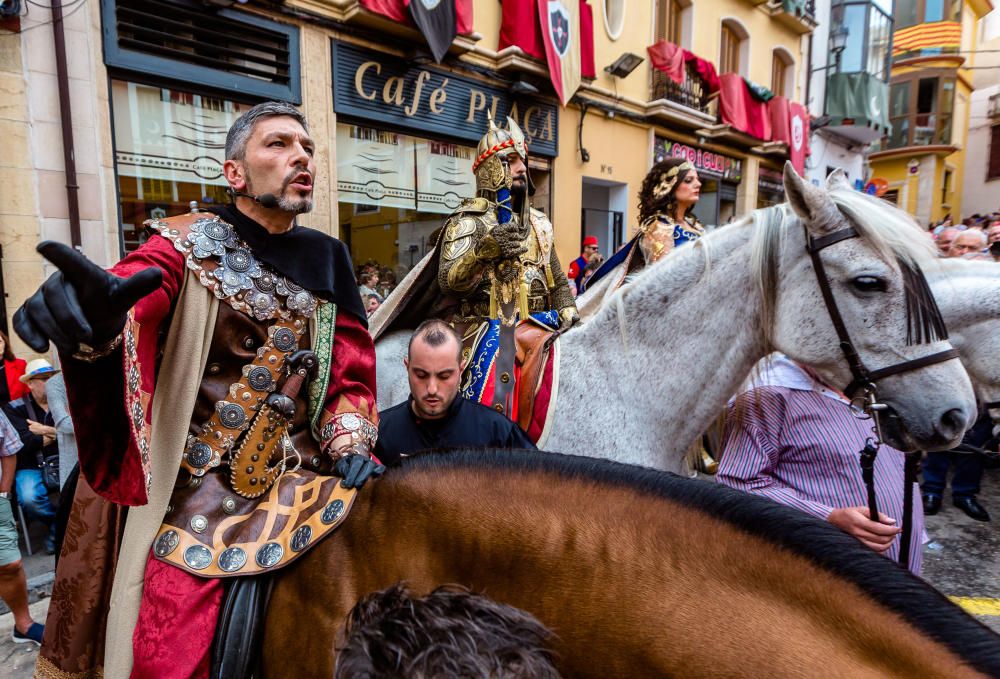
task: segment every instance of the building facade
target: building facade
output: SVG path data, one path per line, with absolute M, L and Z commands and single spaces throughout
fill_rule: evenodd
M 892 50 L 892 69 L 889 97 L 889 115 L 892 131 L 874 146 L 870 158 L 873 178 L 887 187 L 885 197 L 915 216 L 918 222 L 927 226 L 948 216 L 957 221 L 965 211 L 962 198 L 970 118 L 970 105 L 974 88 L 972 79 L 978 55 L 977 23 L 993 8 L 989 0 L 897 0 L 895 5 Z
M 979 53 L 976 60 L 977 68 L 974 72 L 972 80 L 974 89 L 971 96 L 968 135 L 962 198 L 963 216 L 986 215 L 1000 210 L 1000 12 L 994 10 L 979 23 Z
M 812 0 L 592 0 L 594 77 L 586 79 L 565 108 L 558 104 L 544 62 L 514 44 L 501 47 L 504 23 L 526 6 L 517 0 L 471 0 L 471 29 L 457 36 L 442 64 L 434 63 L 418 30 L 402 13 L 402 0 L 287 0 L 283 3 L 206 0 L 107 0 L 70 4 L 61 23 L 38 4 L 6 3 L 16 15 L 0 18 L 0 128 L 8 146 L 0 157 L 0 247 L 6 303 L 3 322 L 51 271 L 33 249 L 43 239 L 73 243 L 95 261 L 108 267 L 147 238 L 143 221 L 226 200 L 221 164 L 226 129 L 245 109 L 264 99 L 285 99 L 303 107 L 318 145 L 315 207 L 301 222 L 340 237 L 349 245 L 356 265 L 372 260 L 402 275 L 428 251 L 431 234 L 461 199 L 475 192 L 470 169 L 476 142 L 487 127 L 487 115 L 514 117 L 529 138 L 535 205 L 553 218 L 558 256 L 566 264 L 578 255 L 582 236 L 596 234 L 608 255 L 635 232 L 639 188 L 651 164 L 667 156 L 685 156 L 698 166 L 704 184 L 698 214 L 711 225 L 782 200 L 780 172 L 791 146 L 767 133 L 748 133 L 732 122 L 726 91 L 713 91 L 706 71 L 741 76 L 783 105 L 806 100 L 809 35 L 817 25 Z M 646 49 L 664 40 L 698 57 L 678 84 L 651 65 Z M 633 72 L 614 75 L 605 69 L 629 52 L 643 58 Z M 60 34 L 67 58 L 58 58 Z M 530 18 L 536 3 L 526 0 Z
M 822 183 L 834 168 L 843 169 L 852 183 L 859 189 L 866 187 L 871 174 L 867 158 L 870 145 L 888 133 L 888 88 L 892 31 L 891 0 L 817 0 L 817 15 L 824 18 L 812 35 L 809 90 L 806 95 L 812 119 L 811 155 L 807 167 L 807 177 L 816 184 Z

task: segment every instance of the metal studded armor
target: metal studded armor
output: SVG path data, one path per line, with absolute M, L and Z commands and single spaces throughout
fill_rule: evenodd
M 180 252 L 201 281 L 221 302 L 175 491 L 152 549 L 156 557 L 204 578 L 254 574 L 284 566 L 332 530 L 345 518 L 357 491 L 342 488 L 333 473 L 334 459 L 321 451 L 323 442 L 348 431 L 372 445 L 377 434 L 372 423 L 350 412 L 331 418 L 321 407 L 331 358 L 329 350 L 333 340 L 333 306 L 257 261 L 229 224 L 217 217 L 190 215 L 151 223 Z

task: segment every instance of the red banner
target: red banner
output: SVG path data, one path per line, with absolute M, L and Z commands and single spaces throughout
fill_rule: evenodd
M 551 82 L 561 103 L 565 106 L 581 84 L 580 9 L 578 0 L 537 0 L 538 14 Z
M 753 97 L 741 76 L 733 73 L 727 73 L 720 76 L 720 115 L 723 122 L 729 124 L 735 129 L 761 140 L 770 140 L 772 135 L 770 116 L 765 102 L 760 101 Z
M 810 117 L 805 107 L 797 102 L 793 102 L 789 105 L 790 117 L 790 137 L 791 141 L 789 151 L 790 159 L 793 165 L 800 175 L 804 174 L 805 160 L 810 153 L 809 145 Z
M 685 75 L 685 58 L 684 50 L 678 46 L 665 40 L 662 40 L 646 48 L 651 64 L 654 68 L 663 72 L 673 81 L 680 86 L 683 82 Z
M 593 10 L 586 0 L 579 0 L 580 22 L 580 47 L 581 73 L 582 77 L 592 79 L 596 78 L 596 72 L 594 51 Z

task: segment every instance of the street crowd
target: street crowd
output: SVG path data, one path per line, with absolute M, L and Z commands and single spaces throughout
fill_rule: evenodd
M 133 549 L 126 538 L 106 563 L 129 568 L 144 582 L 117 605 L 134 612 L 127 631 L 91 641 L 92 630 L 66 623 L 76 638 L 43 645 L 40 668 L 132 670 L 134 676 L 206 676 L 219 618 L 264 580 L 242 576 L 239 587 L 223 587 L 224 576 L 272 573 L 314 543 L 344 511 L 335 488 L 358 489 L 420 450 L 448 448 L 535 449 L 530 407 L 511 383 L 531 373 L 530 355 L 514 331 L 528 322 L 553 338 L 579 324 L 587 290 L 601 282 L 619 288 L 672 251 L 698 241 L 707 230 L 691 212 L 701 196 L 698 172 L 688 160 L 671 158 L 653 165 L 641 188 L 637 235 L 604 262 L 595 236 L 583 239 L 580 256 L 564 269 L 555 255 L 551 222 L 531 206 L 526 141 L 513 119 L 502 129 L 491 123 L 473 167 L 481 194 L 458 209 L 441 228 L 430 272 L 438 289 L 427 308 L 449 308 L 448 318 L 404 310 L 384 323 L 376 312 L 388 296 L 406 300 L 392 269 L 373 260 L 354 267 L 344 244 L 294 222 L 312 207 L 313 144 L 303 115 L 285 103 L 256 105 L 236 121 L 227 138 L 225 173 L 234 202 L 211 215 L 196 213 L 154 221 L 159 234 L 106 273 L 76 252 L 49 244 L 40 250 L 62 270 L 19 310 L 14 327 L 32 348 L 42 353 L 53 341 L 64 358 L 63 373 L 45 360 L 19 361 L 3 339 L 0 492 L 14 493 L 16 505 L 0 501 L 0 595 L 15 612 L 14 640 L 41 643 L 45 628 L 29 616 L 12 505 L 47 528 L 46 548 L 60 550 L 58 511 L 68 512 L 72 499 L 58 497 L 78 459 L 64 381 L 93 404 L 123 398 L 128 406 L 76 419 L 81 462 L 93 476 L 91 492 L 119 504 L 142 505 L 160 489 L 167 515 L 152 518 L 153 542 Z M 774 353 L 763 360 L 724 409 L 724 426 L 692 449 L 693 465 L 724 485 L 771 499 L 834 525 L 869 548 L 920 573 L 924 515 L 941 511 L 949 465 L 955 465 L 951 503 L 974 520 L 990 520 L 977 498 L 984 450 L 996 448 L 986 416 L 968 434 L 960 452 L 928 454 L 922 488 L 904 487 L 904 454 L 884 446 L 873 465 L 880 512 L 871 515 L 858 459 L 873 426 L 855 412 L 850 398 L 803 364 Z M 336 676 L 379 676 L 379 645 L 399 644 L 394 668 L 405 662 L 414 677 L 435 675 L 422 649 L 447 637 L 457 654 L 501 656 L 508 649 L 541 646 L 548 634 L 529 614 L 462 591 L 439 590 L 419 600 L 400 585 L 371 595 L 353 609 Z M 82 516 L 60 557 L 77 578 L 99 581 L 50 608 L 49 626 L 86 611 L 99 620 L 112 579 L 101 565 L 74 561 L 111 518 Z M 374 341 L 397 317 L 412 321 L 404 362 L 410 395 L 401 402 L 376 405 Z M 932 233 L 942 257 L 1000 259 L 1000 220 L 990 216 L 960 227 L 940 224 Z M 172 351 L 209 358 L 183 381 L 157 369 L 162 356 Z M 185 441 L 178 475 L 148 473 L 166 453 L 148 454 L 162 441 Z M 544 653 L 515 661 L 536 670 L 495 676 L 556 676 Z M 138 392 L 155 388 L 158 403 L 192 403 L 192 414 L 144 407 Z M 286 527 L 280 540 L 253 531 L 294 511 L 304 522 Z M 900 545 L 905 494 L 916 496 L 909 546 Z M 104 431 L 129 431 L 118 451 L 90 445 Z M 298 457 L 295 473 L 281 480 L 308 491 L 277 494 L 289 450 Z M 258 470 L 272 452 L 285 456 L 273 479 Z M 395 618 L 407 620 L 405 639 L 384 632 Z M 320 357 L 298 345 L 303 336 L 330 355 Z M 237 534 L 220 548 L 201 536 Z M 178 622 L 195 619 L 203 623 L 198 636 Z M 491 644 L 457 644 L 463 634 Z M 129 379 L 92 379 L 124 370 Z M 440 627 L 442 611 L 454 611 L 451 624 Z M 302 389 L 310 371 L 319 391 Z M 124 643 L 128 660 L 111 668 Z M 181 285 L 196 268 L 202 275 Z M 532 374 L 545 376 L 544 360 Z M 337 484 L 312 483 L 339 476 Z

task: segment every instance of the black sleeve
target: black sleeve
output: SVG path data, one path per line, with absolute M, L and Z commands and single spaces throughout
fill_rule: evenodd
M 394 408 L 390 408 L 379 413 L 379 435 L 373 453 L 383 465 L 392 467 L 399 466 L 401 462 L 401 457 L 398 442 L 397 433 L 394 429 Z
M 379 438 L 376 443 L 374 450 L 374 456 L 383 464 L 390 467 L 395 467 L 400 465 L 401 457 L 398 450 L 387 450 L 383 444 L 383 438 L 380 433 Z
M 17 431 L 24 447 L 18 453 L 28 459 L 34 459 L 37 453 L 42 450 L 43 444 L 43 437 L 30 432 L 27 421 L 27 416 L 7 403 L 3 408 L 4 413 L 8 418 Z
M 519 449 L 538 450 L 535 444 L 521 428 L 520 426 L 515 423 L 511 422 L 505 445 L 504 447 L 515 449 Z

